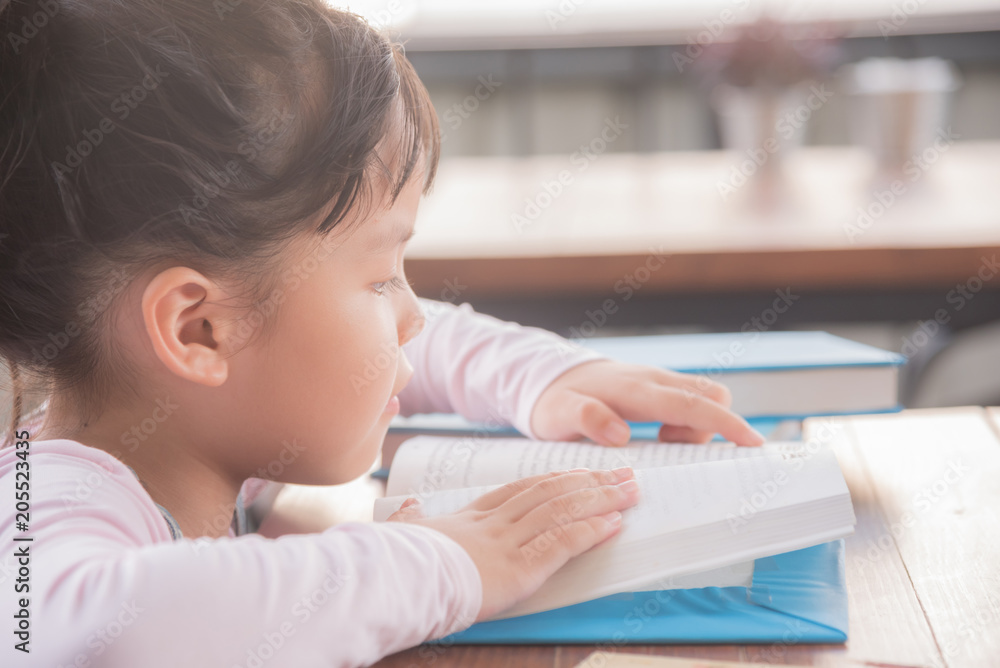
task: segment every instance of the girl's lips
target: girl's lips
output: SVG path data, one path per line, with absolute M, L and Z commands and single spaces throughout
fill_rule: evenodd
M 384 410 L 384 413 L 395 414 L 400 411 L 400 403 L 397 395 L 393 395 L 388 401 Z

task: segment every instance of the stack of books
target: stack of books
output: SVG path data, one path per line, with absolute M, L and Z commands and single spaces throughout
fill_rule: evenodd
M 728 387 L 733 395 L 732 409 L 745 418 L 759 431 L 770 438 L 787 439 L 796 436 L 791 423 L 812 416 L 891 412 L 898 411 L 898 370 L 905 361 L 904 356 L 821 332 L 805 331 L 606 337 L 593 337 L 578 342 L 613 359 L 705 376 Z M 400 433 L 466 434 L 474 432 L 516 436 L 520 432 L 509 426 L 476 423 L 454 414 L 420 414 L 407 417 L 396 416 L 390 426 L 390 431 Z M 631 422 L 633 439 L 655 439 L 660 424 Z

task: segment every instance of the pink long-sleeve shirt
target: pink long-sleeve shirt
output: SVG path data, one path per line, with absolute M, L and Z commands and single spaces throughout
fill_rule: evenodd
M 30 528 L 26 533 L 17 527 L 15 496 L 20 450 L 8 441 L 0 452 L 0 632 L 0 666 L 256 667 L 365 666 L 388 654 L 460 630 L 474 621 L 481 604 L 481 582 L 474 562 L 456 542 L 434 529 L 400 523 L 344 523 L 318 534 L 267 538 L 251 533 L 216 539 L 174 537 L 167 518 L 127 466 L 107 453 L 69 439 L 29 442 Z M 508 423 L 530 437 L 530 411 L 544 388 L 567 369 L 602 356 L 544 330 L 507 323 L 472 310 L 471 306 L 421 300 L 428 322 L 423 332 L 403 347 L 416 372 L 400 396 L 402 414 L 455 411 L 472 420 Z M 21 598 L 28 599 L 29 654 L 16 650 Z M 252 478 L 244 484 L 240 500 L 247 503 L 263 482 Z M 38 428 L 40 415 L 20 428 Z

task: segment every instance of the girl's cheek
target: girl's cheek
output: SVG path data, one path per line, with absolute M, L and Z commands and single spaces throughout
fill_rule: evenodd
M 386 328 L 377 318 L 373 318 L 372 326 L 363 328 L 357 332 L 357 336 L 353 340 L 353 356 L 356 361 L 350 380 L 355 396 L 364 401 L 384 400 L 384 396 L 395 385 L 398 367 L 408 363 L 401 360 L 402 350 L 398 344 L 398 336 L 394 327 Z

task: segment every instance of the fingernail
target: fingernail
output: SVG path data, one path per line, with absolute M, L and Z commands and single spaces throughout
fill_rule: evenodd
M 618 480 L 624 480 L 630 478 L 635 474 L 632 468 L 627 466 L 614 469 L 611 471 L 615 475 Z
M 757 445 L 763 445 L 766 441 L 765 436 L 755 429 L 751 427 L 750 429 L 753 434 L 757 437 L 756 442 Z
M 630 434 L 629 427 L 623 423 L 619 422 L 613 422 L 608 425 L 603 433 L 604 437 L 609 441 L 615 444 L 622 444 L 628 441 Z
M 614 527 L 619 525 L 621 523 L 622 517 L 621 513 L 618 511 L 613 511 L 602 516 L 611 525 Z
M 633 479 L 620 483 L 617 485 L 621 490 L 628 494 L 632 494 L 638 492 L 639 488 L 638 482 L 634 479 Z

